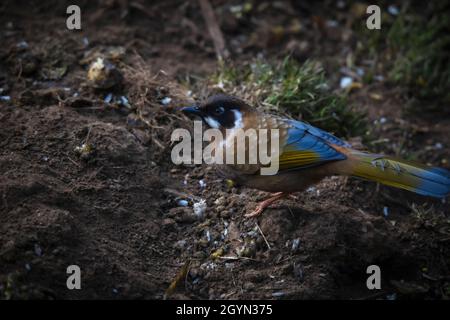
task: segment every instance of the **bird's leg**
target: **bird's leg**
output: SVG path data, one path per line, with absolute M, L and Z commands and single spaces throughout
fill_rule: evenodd
M 263 211 L 273 203 L 289 195 L 289 193 L 279 192 L 274 194 L 269 198 L 259 203 L 257 207 L 254 211 L 250 213 L 245 215 L 247 218 L 259 216 Z

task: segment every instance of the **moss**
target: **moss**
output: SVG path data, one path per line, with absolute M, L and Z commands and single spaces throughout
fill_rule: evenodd
M 302 120 L 334 133 L 339 136 L 344 137 L 365 136 L 367 129 L 365 113 L 356 110 L 349 105 L 345 96 L 337 95 L 331 91 L 326 81 L 324 72 L 318 64 L 311 61 L 301 64 L 288 57 L 279 63 L 272 63 L 262 60 L 258 60 L 242 66 L 233 66 L 222 64 L 212 80 L 215 87 L 245 99 L 268 110 L 274 110 Z

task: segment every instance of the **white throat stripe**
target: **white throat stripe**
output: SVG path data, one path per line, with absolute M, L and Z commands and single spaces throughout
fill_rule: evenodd
M 210 117 L 205 117 L 205 120 L 211 128 L 219 129 L 220 125 L 218 121 Z
M 239 128 L 243 128 L 242 113 L 240 111 L 236 110 L 232 109 L 234 110 L 232 110 L 235 116 L 234 128 L 236 129 Z

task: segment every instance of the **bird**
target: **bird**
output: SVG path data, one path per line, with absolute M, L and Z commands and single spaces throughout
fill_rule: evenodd
M 261 175 L 262 164 L 251 164 L 218 164 L 217 167 L 221 175 L 243 186 L 273 193 L 271 197 L 259 203 L 254 211 L 244 216 L 248 217 L 257 217 L 268 207 L 275 202 L 293 193 L 303 191 L 330 175 L 351 176 L 377 182 L 389 186 L 411 191 L 424 196 L 443 198 L 450 194 L 450 171 L 442 168 L 429 166 L 381 154 L 370 153 L 352 148 L 351 144 L 326 131 L 305 122 L 263 112 L 240 99 L 236 97 L 224 94 L 216 94 L 208 98 L 202 103 L 182 108 L 184 114 L 193 115 L 201 118 L 207 127 L 220 130 L 223 134 L 238 129 L 279 129 L 278 172 L 273 175 Z M 248 148 L 248 144 L 244 144 L 243 148 Z M 240 150 L 244 152 L 249 150 Z

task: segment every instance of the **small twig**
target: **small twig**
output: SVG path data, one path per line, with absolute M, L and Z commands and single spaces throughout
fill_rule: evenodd
M 181 281 L 186 281 L 186 279 L 190 266 L 191 261 L 187 260 L 179 272 L 178 272 L 168 288 L 166 290 L 163 299 L 165 300 L 169 298 L 177 288 Z
M 212 7 L 208 0 L 199 0 L 200 5 L 203 17 L 207 26 L 209 33 L 213 41 L 217 57 L 221 60 L 228 57 L 229 55 L 225 45 L 225 41 L 222 33 L 219 26 Z
M 233 291 L 229 293 L 224 296 L 223 298 L 226 299 L 231 296 L 237 293 L 234 291 Z M 243 291 L 241 287 L 241 293 Z
M 72 159 L 67 155 L 66 155 L 69 160 L 74 164 L 79 167 L 81 167 L 81 165 Z
M 293 218 L 295 217 L 290 207 L 291 206 L 287 206 L 288 209 L 290 213 Z
M 438 281 L 439 279 L 429 276 L 428 274 L 422 273 L 423 278 L 433 281 Z
M 152 12 L 152 11 L 146 9 L 141 3 L 136 2 L 132 2 L 128 5 L 131 7 L 140 11 L 145 14 L 148 18 L 153 19 L 155 18 L 155 16 Z
M 258 224 L 259 223 L 255 223 L 257 227 L 265 242 L 269 250 L 271 250 L 271 247 L 265 236 L 262 231 Z
M 223 257 L 218 257 L 219 259 L 226 260 L 248 260 L 252 261 L 259 262 L 258 260 L 252 258 L 246 257 L 229 256 L 221 256 Z
M 159 147 L 163 150 L 165 149 L 164 145 L 153 135 L 152 136 L 152 141 Z
M 90 135 L 92 127 L 92 124 L 89 128 L 86 138 L 85 143 L 87 146 L 88 142 Z

